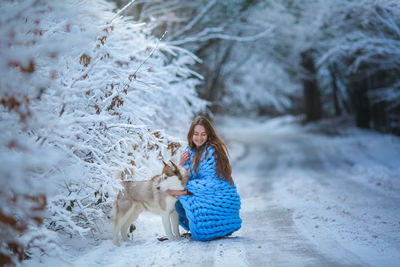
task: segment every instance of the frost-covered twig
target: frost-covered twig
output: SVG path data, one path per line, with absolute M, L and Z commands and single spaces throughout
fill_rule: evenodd
M 130 6 L 132 5 L 130 4 L 132 4 L 137 0 L 132 0 L 127 4 L 114 15 L 109 24 L 110 24 L 118 17 Z
M 157 42 L 153 49 L 150 53 L 146 58 L 145 60 L 141 62 L 141 63 L 138 67 L 134 72 L 132 75 L 132 76 L 136 78 L 136 75 L 139 70 L 147 61 L 153 54 L 158 47 L 160 41 L 163 39 L 167 32 L 164 32 L 164 34 L 162 36 Z
M 183 45 L 188 43 L 199 42 L 205 42 L 212 39 L 220 39 L 241 42 L 253 42 L 266 37 L 270 35 L 274 27 L 268 27 L 267 29 L 257 34 L 249 36 L 237 36 L 226 34 L 221 33 L 223 29 L 217 28 L 208 28 L 194 36 L 191 36 L 180 40 L 166 42 L 170 45 Z
M 211 8 L 217 3 L 217 0 L 211 0 L 213 1 L 209 1 L 205 7 L 185 26 L 181 29 L 174 33 L 169 39 L 172 40 L 176 39 L 177 37 L 181 37 L 181 35 L 191 29 L 202 19 L 204 15 L 208 13 Z

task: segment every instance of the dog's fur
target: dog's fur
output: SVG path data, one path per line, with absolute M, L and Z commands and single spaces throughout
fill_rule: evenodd
M 115 218 L 114 222 L 113 243 L 120 247 L 119 236 L 120 231 L 124 241 L 128 240 L 127 231 L 129 227 L 138 217 L 141 212 L 145 211 L 149 211 L 156 214 L 161 215 L 165 232 L 169 240 L 173 240 L 180 237 L 178 215 L 175 209 L 175 204 L 178 199 L 165 192 L 169 189 L 176 190 L 183 190 L 187 184 L 188 178 L 188 173 L 183 167 L 175 165 L 171 160 L 171 165 L 164 162 L 164 167 L 161 174 L 154 176 L 151 180 L 143 181 L 123 181 L 122 184 L 124 188 L 118 195 L 114 203 Z

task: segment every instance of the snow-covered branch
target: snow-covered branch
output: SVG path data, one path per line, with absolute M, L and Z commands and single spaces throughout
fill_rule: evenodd
M 222 28 L 207 28 L 203 31 L 193 36 L 184 39 L 173 41 L 169 41 L 168 44 L 173 45 L 182 45 L 190 43 L 201 42 L 205 42 L 209 40 L 215 39 L 219 39 L 240 42 L 254 42 L 262 38 L 269 37 L 274 27 L 270 26 L 263 31 L 254 35 L 246 36 L 239 36 L 224 34 Z
M 211 8 L 213 8 L 217 2 L 217 0 L 212 0 L 207 3 L 194 18 L 181 29 L 175 32 L 169 39 L 172 40 L 176 39 L 177 37 L 181 37 L 182 35 L 183 34 L 191 29 L 197 24 L 198 24 L 203 17 L 209 12 Z

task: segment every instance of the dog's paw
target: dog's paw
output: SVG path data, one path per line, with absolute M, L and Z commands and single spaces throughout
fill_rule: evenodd
M 192 237 L 191 233 L 187 232 L 188 233 L 183 233 L 181 236 L 181 238 L 191 238 Z
M 174 235 L 173 238 L 173 240 L 179 240 L 183 238 L 179 235 Z
M 113 240 L 113 244 L 116 246 L 120 247 L 121 245 L 119 241 L 117 240 Z
M 160 237 L 156 239 L 159 239 L 157 240 L 161 242 L 169 240 L 167 237 Z
M 182 238 L 179 236 L 174 236 L 176 235 L 169 237 L 161 237 L 157 238 L 158 240 L 162 242 L 165 241 L 170 240 L 168 241 L 178 240 Z

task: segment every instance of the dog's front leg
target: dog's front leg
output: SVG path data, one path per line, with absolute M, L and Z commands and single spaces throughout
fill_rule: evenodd
M 170 218 L 170 214 L 165 213 L 165 214 L 162 215 L 162 220 L 164 229 L 167 236 L 169 240 L 174 240 L 174 237 L 172 233 L 171 226 Z
M 171 218 L 172 230 L 176 240 L 180 238 L 179 227 L 179 216 L 176 210 L 175 209 L 171 212 L 170 216 Z
M 119 230 L 120 232 L 119 227 L 120 227 L 117 221 L 116 223 L 115 221 L 114 226 L 113 237 L 113 241 L 114 245 L 119 246 L 120 246 L 119 237 Z

